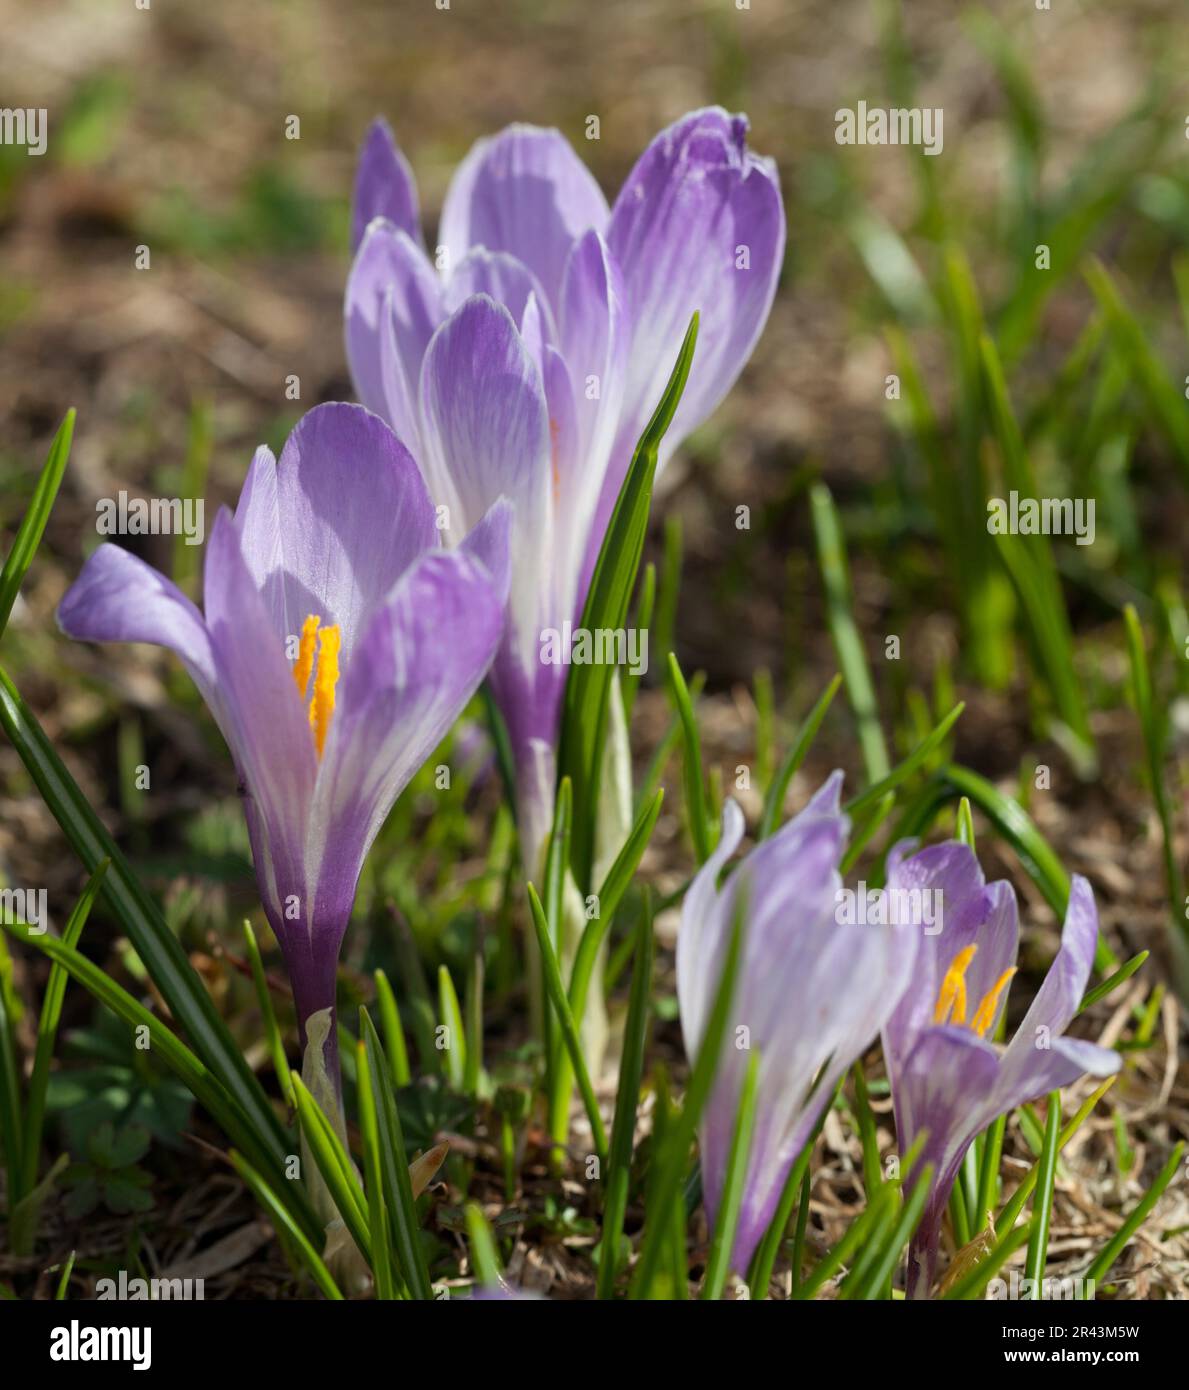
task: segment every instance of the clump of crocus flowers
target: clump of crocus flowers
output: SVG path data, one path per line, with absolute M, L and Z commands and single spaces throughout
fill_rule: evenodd
M 1121 1060 L 1115 1051 L 1064 1036 L 1085 992 L 1097 941 L 1097 916 L 1089 884 L 1075 876 L 1059 953 L 1009 1045 L 994 1041 L 1016 967 L 1018 918 L 1015 894 L 1007 883 L 986 884 L 972 849 L 954 840 L 912 853 L 912 845 L 897 845 L 890 854 L 887 889 L 901 904 L 918 904 L 917 918 L 891 912 L 878 925 L 859 925 L 839 911 L 842 883 L 838 867 L 849 827 L 838 801 L 842 774 L 835 773 L 798 816 L 749 852 L 720 888 L 719 875 L 743 838 L 744 816 L 732 801 L 725 805 L 721 840 L 686 893 L 677 948 L 679 1002 L 686 1047 L 692 1063 L 700 1044 L 736 913 L 743 913 L 743 956 L 731 1017 L 734 1033 L 723 1050 L 699 1134 L 706 1199 L 712 1221 L 718 1208 L 750 1050 L 759 1048 L 758 1103 L 734 1247 L 734 1267 L 743 1273 L 771 1220 L 788 1174 L 845 1069 L 881 1034 L 893 1094 L 899 1152 L 907 1154 L 922 1137 L 914 1172 L 931 1165 L 930 1193 L 909 1253 L 908 1294 L 927 1297 L 936 1280 L 945 1207 L 968 1146 L 995 1119 L 1027 1101 L 1087 1076 L 1104 1077 L 1118 1070 Z M 920 910 L 925 892 L 939 895 L 941 914 Z
M 786 226 L 775 167 L 746 148 L 747 120 L 713 107 L 689 113 L 654 138 L 612 206 L 559 132 L 516 125 L 473 147 L 449 186 L 434 259 L 423 249 L 416 185 L 387 125 L 378 121 L 366 139 L 354 194 L 352 264 L 344 306 L 347 356 L 362 405 L 321 405 L 299 420 L 279 457 L 257 450 L 235 510 L 218 515 L 205 556 L 203 612 L 166 578 L 116 545 L 101 545 L 61 603 L 58 620 L 72 638 L 158 643 L 183 660 L 225 738 L 237 768 L 261 900 L 289 969 L 302 1041 L 337 1099 L 336 964 L 364 860 L 393 803 L 487 677 L 511 739 L 526 869 L 534 877 L 554 803 L 559 712 L 568 668 L 542 660 L 542 634 L 579 620 L 595 560 L 635 444 L 660 396 L 692 312 L 700 313 L 698 352 L 660 462 L 711 413 L 733 383 L 765 325 L 783 256 Z M 870 926 L 840 917 L 841 865 L 850 828 L 836 772 L 797 815 L 723 876 L 746 831 L 742 810 L 727 801 L 720 840 L 686 893 L 676 955 L 681 1022 L 691 1059 L 700 1047 L 735 921 L 744 920 L 734 1022 L 699 1129 L 704 1190 L 712 1222 L 719 1209 L 751 1049 L 759 1049 L 758 1101 L 733 1248 L 734 1267 L 744 1272 L 772 1220 L 788 1176 L 846 1070 L 881 1036 L 893 1096 L 899 1147 L 932 1173 L 923 1217 L 909 1250 L 908 1294 L 927 1297 L 937 1281 L 944 1208 L 967 1149 L 994 1119 L 1042 1093 L 1119 1069 L 1117 1053 L 1065 1035 L 1086 987 L 1098 934 L 1090 886 L 1075 877 L 1058 955 L 1010 1043 L 998 1041 L 1016 966 L 1019 912 L 1010 886 L 987 882 L 967 845 L 897 846 L 888 856 L 888 890 L 935 893 L 944 906 L 939 931 L 909 920 Z

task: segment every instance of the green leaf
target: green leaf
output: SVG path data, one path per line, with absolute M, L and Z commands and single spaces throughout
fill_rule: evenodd
M 38 479 L 33 496 L 20 525 L 18 532 L 0 575 L 0 636 L 4 632 L 21 585 L 39 546 L 69 458 L 76 413 L 71 407 L 60 425 Z
M 367 1212 L 367 1200 L 355 1174 L 350 1159 L 330 1120 L 296 1071 L 290 1071 L 290 1086 L 300 1126 L 310 1154 L 348 1231 L 367 1263 L 372 1264 L 373 1255 Z
M 362 1040 L 356 1043 L 356 1063 L 359 1121 L 363 1152 L 366 1183 L 368 1228 L 377 1296 L 379 1300 L 390 1301 L 399 1297 L 390 1248 L 390 1225 L 384 1199 L 381 1153 L 375 1095 L 366 1045 Z
M 544 910 L 534 887 L 530 882 L 528 892 L 533 923 L 539 943 L 547 993 L 557 1019 L 589 1120 L 601 1171 L 605 1168 L 607 1155 L 607 1140 L 600 1112 L 583 1054 L 573 1013 L 566 993 Z
M 842 682 L 842 675 L 836 673 L 803 723 L 766 796 L 756 841 L 766 838 L 774 831 L 779 823 L 789 785 L 803 762 Z
M 1112 993 L 1136 972 L 1147 961 L 1150 951 L 1144 950 L 1135 955 L 1116 971 L 1096 986 L 1087 991 L 1076 1011 L 1080 1014 Z
M 456 991 L 447 966 L 441 964 L 438 973 L 439 1020 L 446 1027 L 449 1044 L 445 1050 L 447 1077 L 453 1089 L 462 1091 L 465 1080 L 467 1045 L 461 1011 Z
M 628 1198 L 636 1121 L 650 1013 L 653 964 L 655 943 L 650 894 L 646 888 L 644 908 L 637 928 L 628 1012 L 624 1033 L 603 1208 L 602 1232 L 596 1297 L 606 1299 L 612 1297 L 618 1270 L 620 1244 Z
M 581 620 L 584 630 L 623 628 L 643 549 L 659 446 L 677 408 L 688 377 L 697 335 L 698 315 L 693 315 L 663 398 L 640 439 L 628 469 L 599 554 Z M 570 667 L 563 706 L 558 763 L 559 777 L 569 776 L 573 787 L 575 814 L 572 845 L 572 869 L 581 892 L 589 889 L 594 853 L 594 828 L 612 672 L 611 665 L 587 664 Z
M 1163 862 L 1170 909 L 1174 930 L 1180 934 L 1185 944 L 1189 946 L 1189 924 L 1184 915 L 1185 890 L 1175 848 L 1173 823 L 1164 773 L 1164 743 L 1161 723 L 1154 708 L 1152 684 L 1142 629 L 1134 605 L 1128 604 L 1124 609 L 1134 700 L 1143 738 L 1150 786 L 1162 834 Z
M 877 702 L 863 645 L 852 611 L 849 576 L 843 535 L 831 494 L 824 484 L 815 484 L 810 491 L 811 513 L 820 566 L 826 591 L 828 625 L 857 724 L 860 748 L 869 782 L 878 782 L 887 775 L 890 765 L 884 736 L 879 721 Z
M 393 1224 L 393 1233 L 404 1276 L 414 1297 L 423 1300 L 433 1300 L 433 1291 L 422 1243 L 399 1114 L 388 1078 L 390 1065 L 385 1056 L 379 1036 L 366 1010 L 361 1008 L 360 1017 L 373 1091 L 375 1126 L 379 1141 L 379 1157 L 389 1217 Z
M 717 1300 L 721 1298 L 729 1268 L 743 1197 L 752 1136 L 756 1118 L 760 1056 L 758 1049 L 753 1049 L 749 1057 L 728 1156 L 721 1199 L 712 1237 L 701 1297 L 705 1300 Z
M 852 816 L 879 802 L 926 762 L 935 750 L 940 747 L 965 708 L 964 702 L 959 702 L 909 755 L 883 778 L 847 803 L 845 809 Z
M 237 1172 L 259 1202 L 269 1214 L 278 1232 L 288 1247 L 297 1252 L 319 1288 L 328 1299 L 341 1302 L 343 1296 L 330 1272 L 301 1225 L 296 1222 L 288 1209 L 278 1199 L 272 1188 L 250 1164 L 233 1148 L 228 1156 Z
M 398 1087 L 408 1086 L 412 1080 L 405 1037 L 395 995 L 385 972 L 380 968 L 374 972 L 377 994 L 377 1005 L 384 1033 L 386 1051 L 392 1062 L 392 1083 Z
M 1047 1259 L 1048 1241 L 1060 1135 L 1061 1108 L 1059 1091 L 1049 1095 L 1043 1145 L 1038 1165 L 1032 1212 L 1031 1231 L 1025 1265 L 1025 1277 L 1034 1281 L 1034 1298 L 1039 1298 L 1044 1269 Z
M 683 782 L 689 826 L 696 858 L 699 865 L 703 864 L 709 856 L 712 846 L 700 742 L 696 718 L 688 690 L 675 654 L 669 653 L 668 662 L 673 700 L 681 723 L 684 749 L 683 768 Z
M 474 1201 L 466 1203 L 464 1213 L 470 1248 L 472 1267 L 480 1283 L 487 1287 L 500 1287 L 502 1283 L 500 1262 L 491 1231 L 478 1205 Z
M 654 1154 L 646 1202 L 646 1223 L 642 1247 L 632 1283 L 633 1297 L 648 1297 L 670 1228 L 675 1200 L 678 1196 L 697 1125 L 711 1090 L 728 1030 L 731 1009 L 741 966 L 745 918 L 743 897 L 740 893 L 716 994 L 698 1050 L 680 1113 L 666 1132 L 664 1142 Z

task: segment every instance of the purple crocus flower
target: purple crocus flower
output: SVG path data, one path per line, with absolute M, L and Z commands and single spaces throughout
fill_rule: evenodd
M 327 1073 L 338 1083 L 334 1020 L 336 963 L 363 860 L 396 797 L 450 727 L 485 675 L 503 629 L 510 508 L 498 501 L 459 551 L 441 550 L 432 505 L 412 457 L 383 422 L 358 405 L 326 404 L 307 413 L 290 434 L 278 463 L 264 446 L 254 456 L 234 514 L 220 510 L 205 553 L 203 614 L 174 584 L 126 550 L 108 543 L 95 550 L 59 607 L 59 624 L 72 638 L 148 642 L 170 648 L 185 664 L 227 741 L 237 767 L 263 907 L 285 954 L 304 1046 L 308 1020 L 320 1013 Z
M 701 1161 L 708 1214 L 716 1220 L 750 1049 L 760 1050 L 756 1117 L 733 1253 L 733 1268 L 742 1273 L 773 1216 L 791 1166 L 810 1135 L 840 1076 L 877 1036 L 910 978 L 916 936 L 888 926 L 859 925 L 839 913 L 841 882 L 838 866 L 850 826 L 838 803 L 843 774 L 835 772 L 797 816 L 748 853 L 720 890 L 717 877 L 744 835 L 744 817 L 734 801 L 724 804 L 722 838 L 686 893 L 677 945 L 678 998 L 687 1055 L 696 1057 L 714 1000 L 738 905 L 745 914 L 743 955 L 727 1039 L 700 1129 Z
M 1086 1076 L 1107 1077 L 1120 1069 L 1119 1054 L 1089 1042 L 1063 1036 L 1080 1005 L 1092 967 L 1098 936 L 1097 911 L 1088 881 L 1074 875 L 1059 951 L 1028 1011 L 1007 1048 L 992 1043 L 1016 967 L 1018 915 L 1015 893 L 1006 881 L 987 884 L 972 849 L 958 842 L 945 842 L 907 857 L 911 846 L 898 846 L 889 854 L 888 888 L 911 894 L 931 893 L 941 905 L 940 930 L 924 933 L 911 982 L 883 1031 L 883 1043 L 894 1102 L 899 1147 L 906 1153 L 922 1129 L 928 1132 L 920 1160 L 935 1166 L 930 1197 L 909 1253 L 908 1295 L 926 1298 L 936 1280 L 941 1226 L 950 1192 L 970 1144 L 990 1123 L 1025 1102 Z
M 411 171 L 383 120 L 371 126 L 359 166 L 353 210 L 354 260 L 345 301 L 347 355 L 361 401 L 386 418 L 419 461 L 453 543 L 503 494 L 515 503 L 509 625 L 490 680 L 508 728 L 517 765 L 522 836 L 539 846 L 552 814 L 555 746 L 566 666 L 542 660 L 543 636 L 578 620 L 598 549 L 637 439 L 659 400 L 693 310 L 702 316 L 692 372 L 659 463 L 712 412 L 738 376 L 767 319 L 783 254 L 785 225 L 775 167 L 746 149 L 747 120 L 716 107 L 692 112 L 661 132 L 641 156 L 611 210 L 594 179 L 559 131 L 516 125 L 476 144 L 455 173 L 444 202 L 434 265 L 422 247 L 417 195 Z

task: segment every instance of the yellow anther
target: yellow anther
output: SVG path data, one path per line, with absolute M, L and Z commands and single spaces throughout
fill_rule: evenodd
M 1016 967 L 1011 967 L 1003 972 L 994 985 L 984 996 L 971 1022 L 971 1027 L 979 1037 L 983 1037 L 992 1026 L 1002 992 L 1016 972 Z
M 301 634 L 299 652 L 292 673 L 300 696 L 304 701 L 307 688 L 314 664 L 316 636 L 320 621 L 319 617 L 310 614 L 304 621 Z
M 340 629 L 335 625 L 320 630 L 317 670 L 314 680 L 314 687 L 309 709 L 309 721 L 314 734 L 318 755 L 322 756 L 335 705 L 335 689 L 339 676 Z
M 949 1021 L 959 1025 L 965 1023 L 967 997 L 964 975 L 977 950 L 977 944 L 972 944 L 958 953 L 951 963 L 942 982 L 934 1012 L 934 1024 L 941 1024 Z

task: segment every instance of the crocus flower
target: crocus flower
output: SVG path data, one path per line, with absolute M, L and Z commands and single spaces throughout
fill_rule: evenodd
M 1018 915 L 1015 893 L 1006 881 L 987 884 L 972 849 L 958 842 L 945 842 L 908 856 L 909 846 L 897 846 L 889 856 L 888 888 L 941 894 L 941 931 L 924 933 L 910 984 L 883 1031 L 883 1045 L 890 1079 L 900 1148 L 907 1153 L 922 1130 L 928 1131 L 919 1163 L 931 1162 L 934 1172 L 929 1200 L 909 1253 L 908 1294 L 927 1297 L 937 1273 L 940 1231 L 950 1192 L 971 1141 L 998 1117 L 1039 1096 L 1068 1085 L 1087 1074 L 1103 1078 L 1119 1070 L 1118 1053 L 1063 1034 L 1080 1006 L 1092 966 L 1099 931 L 1093 894 L 1086 879 L 1074 875 L 1059 951 L 1021 1024 L 1006 1048 L 992 1042 L 1016 967 Z
M 509 625 L 490 678 L 516 757 L 522 835 L 536 852 L 552 815 L 555 746 L 566 667 L 542 658 L 543 636 L 579 619 L 591 571 L 635 444 L 660 398 L 692 313 L 702 316 L 692 371 L 659 463 L 717 406 L 746 362 L 768 316 L 783 253 L 785 224 L 775 167 L 746 149 L 747 119 L 709 108 L 690 113 L 660 133 L 636 163 L 613 208 L 560 132 L 518 124 L 476 144 L 457 170 L 445 198 L 434 262 L 422 248 L 417 194 L 410 168 L 381 120 L 368 133 L 357 177 L 353 216 L 354 261 L 344 302 L 347 352 L 359 398 L 388 421 L 418 459 L 435 502 L 444 507 L 448 541 L 457 542 L 501 494 L 515 502 Z
M 304 1047 L 308 1020 L 318 1017 L 328 1076 L 339 1077 L 333 1017 L 337 957 L 364 858 L 395 799 L 450 727 L 483 678 L 501 636 L 507 581 L 508 503 L 498 502 L 471 538 L 456 552 L 440 548 L 434 510 L 414 461 L 384 423 L 358 405 L 327 404 L 308 412 L 291 432 L 278 462 L 263 446 L 252 461 L 235 513 L 220 510 L 204 556 L 204 614 L 173 583 L 121 547 L 105 543 L 94 552 L 59 607 L 59 624 L 69 636 L 86 640 L 150 642 L 170 649 L 183 660 L 228 744 L 236 764 L 263 906 L 287 960 Z
M 841 881 L 838 867 L 850 824 L 838 805 L 842 774 L 835 772 L 798 815 L 748 853 L 720 890 L 719 873 L 742 839 L 745 819 L 734 801 L 725 803 L 721 839 L 686 893 L 677 945 L 678 997 L 687 1055 L 696 1058 L 716 994 L 737 908 L 744 912 L 743 956 L 725 1044 L 700 1129 L 701 1162 L 708 1214 L 716 1220 L 751 1047 L 760 1050 L 756 1115 L 733 1254 L 735 1271 L 745 1272 L 757 1244 L 772 1219 L 791 1166 L 808 1139 L 840 1076 L 879 1033 L 910 977 L 915 936 L 897 927 L 854 924 L 839 913 Z

